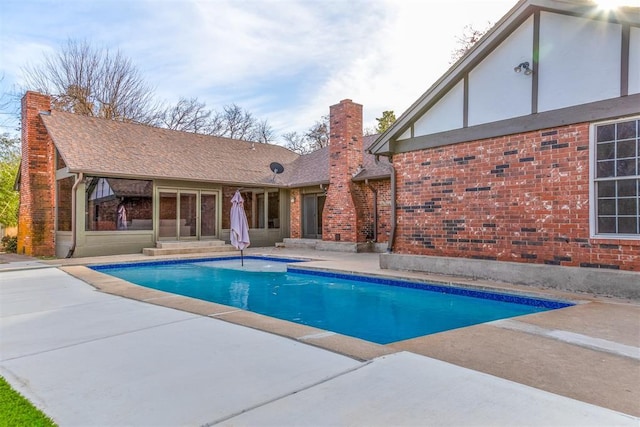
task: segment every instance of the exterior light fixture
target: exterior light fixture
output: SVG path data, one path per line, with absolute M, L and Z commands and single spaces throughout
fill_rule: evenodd
M 530 66 L 529 62 L 523 62 L 514 67 L 514 72 L 518 73 L 522 72 L 526 75 L 530 75 L 534 72 L 533 71 L 530 67 Z

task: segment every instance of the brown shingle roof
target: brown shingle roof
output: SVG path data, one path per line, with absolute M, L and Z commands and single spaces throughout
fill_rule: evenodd
M 290 179 L 290 186 L 295 187 L 300 187 L 321 184 L 329 184 L 329 147 L 324 147 L 313 152 L 299 157 L 292 165 L 293 173 Z
M 82 172 L 95 175 L 156 178 L 229 183 L 248 185 L 256 184 L 282 186 L 290 165 L 300 156 L 279 145 L 257 143 L 169 130 L 142 125 L 112 121 L 56 111 L 41 116 L 53 141 L 71 172 Z M 285 173 L 275 177 L 269 166 L 274 160 L 285 166 Z
M 309 154 L 301 156 L 292 164 L 293 174 L 289 179 L 289 185 L 292 187 L 298 187 L 329 183 L 329 147 L 324 147 Z M 388 158 L 382 157 L 377 165 L 375 161 L 375 156 L 367 153 L 366 150 L 376 139 L 378 135 L 372 135 L 363 137 L 363 147 L 364 151 L 363 160 L 363 169 L 353 180 L 390 178 L 390 172 L 388 167 L 389 163 Z
M 298 187 L 329 183 L 329 151 L 326 147 L 309 154 L 301 156 L 279 145 L 250 142 L 177 131 L 83 116 L 54 110 L 49 114 L 41 115 L 48 132 L 70 171 L 100 176 L 173 179 L 180 180 L 228 183 L 285 187 Z M 356 176 L 357 180 L 389 177 L 388 160 L 383 157 L 377 165 L 373 156 L 365 152 L 362 172 Z M 270 170 L 271 162 L 278 162 L 284 166 L 284 172 L 276 175 Z M 376 136 L 365 136 L 363 143 L 365 151 L 374 141 Z

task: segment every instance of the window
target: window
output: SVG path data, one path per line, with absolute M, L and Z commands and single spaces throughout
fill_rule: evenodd
M 153 196 L 153 181 L 99 177 L 87 177 L 86 184 L 86 231 L 134 230 L 152 230 Z
M 634 118 L 610 123 L 598 124 L 594 126 L 593 136 L 595 147 L 592 151 L 594 158 L 594 178 L 592 198 L 593 204 L 595 234 L 600 237 L 606 237 L 610 236 L 639 238 L 640 232 L 640 118 Z
M 279 190 L 274 190 L 266 192 L 268 196 L 267 201 L 268 202 L 267 209 L 267 228 L 273 229 L 276 228 L 280 228 L 279 194 Z M 265 218 L 264 211 L 265 213 L 264 207 L 265 193 L 259 193 L 256 197 L 258 213 L 257 215 L 258 219 L 258 228 L 264 228 Z
M 72 219 L 72 188 L 76 178 L 74 178 L 73 176 L 57 180 L 57 189 L 56 193 L 57 199 L 57 231 L 71 231 L 72 229 L 71 225 Z

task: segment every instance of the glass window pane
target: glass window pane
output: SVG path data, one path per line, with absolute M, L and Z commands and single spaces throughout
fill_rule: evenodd
M 263 193 L 261 194 L 257 194 L 256 196 L 257 210 L 257 219 L 258 221 L 257 228 L 264 228 L 264 195 Z
M 597 128 L 597 142 L 610 141 L 614 140 L 615 132 L 615 124 L 607 124 L 609 125 L 605 125 L 599 126 Z
M 170 193 L 160 192 L 159 211 L 159 228 L 158 235 L 162 238 L 177 238 L 177 193 Z
M 617 181 L 618 197 L 638 196 L 638 183 L 640 180 L 628 179 L 624 179 L 626 180 L 621 180 Z M 601 195 L 599 194 L 600 197 L 608 197 L 612 195 L 606 194 Z M 599 189 L 603 183 L 599 183 Z M 613 183 L 612 181 L 608 183 Z
M 627 234 L 638 234 L 638 217 L 623 217 L 618 219 L 618 233 Z
M 636 131 L 637 123 L 634 119 L 634 121 L 625 122 L 617 124 L 617 139 L 623 139 L 634 138 L 637 136 Z
M 615 197 L 616 193 L 615 192 L 615 181 L 604 181 L 602 182 L 598 182 L 597 184 L 598 192 L 598 196 L 599 198 L 606 197 Z
M 217 209 L 217 202 L 215 194 L 201 194 L 201 237 L 214 237 L 217 233 L 216 229 L 217 219 L 216 215 Z
M 600 233 L 615 233 L 616 231 L 616 224 L 615 217 L 599 217 L 598 220 L 598 228 L 597 232 Z
M 616 209 L 615 199 L 599 199 L 598 202 L 598 215 L 615 215 L 616 211 L 615 209 Z
M 637 215 L 637 198 L 632 197 L 630 198 L 624 198 L 618 199 L 618 215 Z
M 153 185 L 152 181 L 98 177 L 87 177 L 85 186 L 86 196 L 86 230 L 98 231 L 125 230 L 153 230 L 152 220 L 153 204 Z
M 613 159 L 615 156 L 615 151 L 614 149 L 615 147 L 614 143 L 605 143 L 603 144 L 598 144 L 597 149 L 597 159 L 600 160 Z
M 280 228 L 280 197 L 279 191 L 274 192 L 268 192 L 268 228 Z
M 616 167 L 616 172 L 617 172 L 616 176 L 627 176 L 636 175 L 636 163 L 637 163 L 635 159 L 623 159 L 616 162 L 617 166 Z
M 626 141 L 621 141 L 617 143 L 617 150 L 616 157 L 619 158 L 636 157 L 636 144 L 635 140 L 628 140 Z
M 180 237 L 195 237 L 197 234 L 197 226 L 196 215 L 197 217 L 196 202 L 197 199 L 196 194 L 188 193 L 180 193 L 180 220 L 179 233 Z
M 613 177 L 614 175 L 614 170 L 615 162 L 613 161 L 605 161 L 601 162 L 598 162 L 597 167 L 597 176 L 600 177 Z
M 75 177 L 68 177 L 57 181 L 57 231 L 71 231 L 72 215 L 72 188 L 75 181 Z

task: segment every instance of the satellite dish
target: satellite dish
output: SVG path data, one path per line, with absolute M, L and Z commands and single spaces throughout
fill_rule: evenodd
M 270 165 L 270 167 L 271 171 L 275 174 L 279 174 L 283 172 L 284 170 L 284 169 L 283 165 L 277 162 L 272 162 Z
M 281 174 L 284 170 L 284 169 L 283 165 L 277 162 L 274 162 L 270 163 L 270 169 L 274 174 L 272 180 L 274 182 L 275 182 L 275 178 L 277 174 Z

